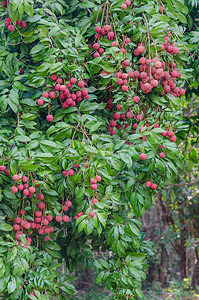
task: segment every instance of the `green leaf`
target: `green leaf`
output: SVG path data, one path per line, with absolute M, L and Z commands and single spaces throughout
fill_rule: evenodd
M 104 276 L 104 271 L 100 272 L 100 273 L 97 277 L 95 281 L 96 284 L 99 284 L 102 280 Z
M 169 22 L 170 18 L 163 14 L 154 14 L 153 17 L 154 18 L 159 21 L 168 22 Z
M 89 8 L 93 8 L 95 6 L 94 3 L 86 0 L 87 1 L 83 0 L 85 1 L 82 1 L 80 5 L 81 7 L 86 9 Z
M 129 169 L 132 165 L 132 160 L 129 154 L 127 153 L 120 152 L 120 156 L 123 161 L 127 164 L 127 165 Z
M 22 91 L 26 91 L 26 89 L 19 81 L 15 81 L 14 83 L 14 87 Z
M 17 253 L 17 249 L 18 248 L 14 247 L 8 252 L 7 256 L 7 260 L 8 262 L 14 260 L 15 256 L 16 258 Z
M 13 229 L 14 228 L 10 225 L 5 223 L 1 224 L 0 225 L 0 230 L 5 231 L 12 231 Z
M 119 239 L 117 242 L 117 250 L 119 257 L 120 257 L 124 256 L 125 252 L 124 246 L 123 245 L 121 241 Z
M 16 288 L 16 281 L 14 277 L 13 277 L 11 281 L 9 281 L 7 288 L 9 294 L 13 293 Z

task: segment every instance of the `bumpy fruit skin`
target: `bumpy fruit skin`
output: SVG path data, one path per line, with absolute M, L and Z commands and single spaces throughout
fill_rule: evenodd
M 63 216 L 63 221 L 65 222 L 69 222 L 70 218 L 69 220 L 69 217 L 66 215 Z
M 6 167 L 3 165 L 1 165 L 0 168 L 0 172 L 5 172 L 6 171 Z
M 95 32 L 98 33 L 102 32 L 101 31 L 101 27 L 100 26 L 96 26 L 95 28 Z
M 10 22 L 9 21 L 5 21 L 4 25 L 7 29 L 10 24 Z
M 141 114 L 137 114 L 139 115 L 136 115 L 136 119 L 139 121 L 142 121 L 143 117 Z
M 133 99 L 135 104 L 138 104 L 140 100 L 141 99 L 137 96 L 134 96 Z
M 160 158 L 162 158 L 162 160 L 165 156 L 165 154 L 166 153 L 163 152 L 159 153 Z
M 101 180 L 101 176 L 97 175 L 96 175 L 96 179 L 99 183 Z
M 23 189 L 23 184 L 18 184 L 17 186 L 18 190 L 22 191 Z
M 160 6 L 159 9 L 159 13 L 163 13 L 164 9 L 164 6 Z
M 90 181 L 92 184 L 96 184 L 97 182 L 98 181 L 93 178 L 91 178 Z
M 62 220 L 62 216 L 56 216 L 56 220 L 57 222 L 61 222 Z
M 41 210 L 45 208 L 45 204 L 43 202 L 39 202 L 41 203 L 38 203 L 38 208 L 41 209 Z
M 50 222 L 46 219 L 45 219 L 42 221 L 44 226 L 47 226 L 49 223 Z
M 42 97 L 47 98 L 49 97 L 49 93 L 45 91 L 42 93 Z
M 72 77 L 70 80 L 71 85 L 72 84 L 75 84 L 77 82 L 76 78 Z
M 139 46 L 137 49 L 140 54 L 144 52 L 145 51 L 145 47 L 143 46 Z
M 29 190 L 28 189 L 24 189 L 23 191 L 23 195 L 26 196 L 30 195 L 29 194 Z
M 38 193 L 38 198 L 39 200 L 43 200 L 44 198 L 44 196 L 41 192 L 39 195 Z
M 22 21 L 20 24 L 21 28 L 25 28 L 27 25 L 25 21 Z
M 48 215 L 47 218 L 50 223 L 53 219 L 53 216 L 52 215 Z
M 13 193 L 17 193 L 18 192 L 18 188 L 14 186 L 11 187 L 11 192 Z
M 185 94 L 185 88 L 184 90 L 183 88 L 179 90 L 179 92 L 181 96 Z
M 176 140 L 176 136 L 173 135 L 169 140 L 172 142 L 175 142 Z
M 131 4 L 130 0 L 126 0 L 125 3 L 125 4 L 127 7 L 131 5 Z
M 92 218 L 96 215 L 95 214 L 93 211 L 91 211 L 89 216 Z
M 91 184 L 90 187 L 92 190 L 97 190 L 97 184 Z
M 146 184 L 147 187 L 151 187 L 152 183 L 151 181 L 147 181 Z
M 22 182 L 25 183 L 28 181 L 28 177 L 24 175 L 22 177 Z
M 63 172 L 62 170 L 62 174 L 65 178 L 66 177 L 68 172 L 69 171 L 65 170 Z
M 82 81 L 80 81 L 77 83 L 78 87 L 83 88 L 84 88 L 85 83 Z
M 127 5 L 126 4 L 122 4 L 121 7 L 122 10 L 126 10 L 127 9 Z
M 146 154 L 142 153 L 140 156 L 141 161 L 142 160 L 146 160 L 147 156 Z
M 52 74 L 51 76 L 51 80 L 56 81 L 57 79 L 57 75 L 56 74 Z
M 53 115 L 47 115 L 46 119 L 47 119 L 48 122 L 52 122 L 53 120 Z
M 68 199 L 65 203 L 65 204 L 67 207 L 71 207 L 72 206 L 72 202 L 69 200 Z
M 88 168 L 88 162 L 85 162 L 84 165 L 85 168 Z
M 73 176 L 74 174 L 74 170 L 70 169 L 68 172 L 69 177 L 70 176 Z
M 39 218 L 40 217 L 42 216 L 42 212 L 40 211 L 36 211 L 35 214 L 35 216 Z
M 14 25 L 9 25 L 8 28 L 9 31 L 12 32 L 14 31 Z
M 53 91 L 52 90 L 49 94 L 49 96 L 51 99 L 55 99 L 56 97 L 56 93 Z
M 44 239 L 44 241 L 48 241 L 49 240 L 49 236 L 46 236 Z
M 153 183 L 152 182 L 151 187 L 153 190 L 157 189 L 157 184 Z
M 44 100 L 40 98 L 37 100 L 37 104 L 40 106 L 42 106 L 44 104 Z
M 33 194 L 33 192 L 34 194 L 36 190 L 35 187 L 30 187 L 29 190 L 29 192 Z

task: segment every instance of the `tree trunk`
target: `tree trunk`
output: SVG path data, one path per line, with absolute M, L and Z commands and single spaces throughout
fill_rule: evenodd
M 166 248 L 167 247 L 163 244 L 161 244 L 161 259 L 159 267 L 159 281 L 161 284 L 161 285 L 163 288 L 167 286 L 167 279 L 169 267 L 168 266 L 168 254 Z
M 185 244 L 186 242 L 185 222 L 184 219 L 183 210 L 179 208 L 178 213 L 180 225 L 180 241 L 178 240 L 175 242 L 171 242 L 171 243 L 178 255 L 179 259 L 179 267 L 181 280 L 188 277 L 188 273 L 187 256 Z M 172 218 L 169 214 L 169 208 L 163 204 L 162 200 L 162 196 L 160 192 L 159 193 L 157 199 L 157 201 L 161 210 L 162 219 L 166 229 L 168 227 L 170 222 L 172 225 L 174 229 L 176 227 Z
M 197 289 L 196 288 L 196 286 L 199 286 L 199 256 L 197 250 L 197 248 L 195 248 L 196 258 L 196 262 L 194 268 L 192 280 L 192 284 L 193 288 Z

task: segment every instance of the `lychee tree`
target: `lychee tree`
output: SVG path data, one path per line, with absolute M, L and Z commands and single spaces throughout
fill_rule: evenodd
M 181 156 L 177 148 L 175 132 L 184 128 L 179 109 L 179 102 L 185 91 L 183 87 L 187 78 L 183 65 L 187 59 L 190 46 L 181 42 L 187 11 L 186 6 L 178 1 L 160 3 L 140 1 L 44 1 L 10 1 L 2 1 L 1 11 L 0 92 L 0 155 L 1 213 L 0 236 L 1 252 L 0 291 L 3 299 L 51 299 L 55 295 L 60 299 L 74 298 L 74 288 L 69 282 L 73 279 L 67 275 L 60 277 L 56 270 L 64 258 L 69 274 L 80 264 L 88 268 L 92 265 L 98 273 L 96 283 L 102 282 L 111 290 L 110 299 L 144 299 L 141 289 L 141 280 L 145 278 L 146 256 L 152 252 L 150 243 L 140 231 L 142 225 L 138 219 L 155 201 L 157 191 L 171 181 L 181 166 Z M 97 254 L 103 252 L 105 256 L 98 258 Z

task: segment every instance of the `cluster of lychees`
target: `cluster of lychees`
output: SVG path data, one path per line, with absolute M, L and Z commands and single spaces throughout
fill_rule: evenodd
M 15 26 L 20 25 L 21 28 L 25 28 L 27 25 L 25 21 L 20 21 L 22 20 L 18 19 L 17 20 L 15 23 L 15 25 L 13 25 L 14 23 L 11 19 L 10 17 L 6 18 L 5 21 L 4 26 L 7 27 L 10 32 L 13 32 L 15 30 Z
M 123 10 L 126 10 L 128 6 L 129 7 L 131 5 L 131 1 L 130 0 L 126 0 L 121 6 L 122 11 Z
M 31 216 L 27 216 L 27 211 L 23 208 L 19 209 L 19 216 L 14 219 L 14 223 L 13 228 L 16 232 L 16 238 L 17 244 L 24 244 L 20 240 L 20 235 L 24 234 L 26 235 L 32 235 L 33 229 L 37 230 L 39 235 L 47 234 L 44 238 L 45 242 L 49 240 L 49 233 L 53 232 L 53 227 L 47 225 L 53 220 L 53 216 L 49 214 L 46 215 L 45 210 L 46 204 L 43 202 L 44 198 L 44 194 L 40 192 L 36 197 L 40 201 L 37 205 L 39 210 L 33 213 L 34 217 L 34 222 L 29 220 L 33 218 Z M 36 189 L 39 185 L 38 180 L 33 180 L 31 187 L 28 183 L 29 179 L 25 174 L 21 175 L 15 174 L 11 177 L 15 183 L 11 188 L 11 192 L 15 194 L 21 192 L 22 201 L 24 197 L 33 198 L 34 194 L 36 195 Z M 66 215 L 63 215 L 72 205 L 72 202 L 69 200 L 67 200 L 62 207 L 62 214 L 55 217 L 56 221 L 59 222 L 63 221 L 64 222 L 69 222 L 70 218 Z M 0 173 L 4 173 L 8 176 L 10 176 L 9 171 L 5 165 L 0 165 Z M 31 237 L 26 237 L 27 243 L 25 247 L 30 246 L 31 242 Z M 22 203 L 22 207 L 24 206 Z
M 14 223 L 13 228 L 16 232 L 16 240 L 20 242 L 19 243 L 23 244 L 20 241 L 20 235 L 24 234 L 28 235 L 32 235 L 33 234 L 33 230 L 37 230 L 39 235 L 47 234 L 44 238 L 45 242 L 49 240 L 49 234 L 54 231 L 53 230 L 53 226 L 48 226 L 51 221 L 53 220 L 53 216 L 49 214 L 47 216 L 45 213 L 44 208 L 45 210 L 45 205 L 43 202 L 39 202 L 38 205 L 38 210 L 35 212 L 34 221 L 29 221 L 29 219 L 26 215 L 27 213 L 24 209 L 20 209 L 18 213 L 22 216 L 21 217 L 17 216 L 14 220 Z M 30 237 L 26 237 L 27 242 L 26 246 L 30 246 L 31 244 L 31 239 Z M 39 194 L 37 198 L 41 200 L 45 199 L 43 194 Z
M 63 85 L 63 80 L 62 78 L 58 78 L 56 74 L 53 74 L 51 77 L 52 80 L 57 82 L 56 83 L 52 90 L 45 91 L 42 93 L 42 97 L 37 100 L 37 105 L 41 106 L 45 103 L 46 99 L 55 99 L 55 98 L 59 99 L 63 108 L 75 107 L 76 106 L 78 102 L 82 101 L 82 99 L 86 99 L 87 100 L 89 99 L 89 95 L 88 91 L 85 87 L 84 89 L 85 83 L 85 81 L 81 80 L 77 82 L 77 78 L 71 77 L 68 83 L 64 84 Z M 48 122 L 52 122 L 53 120 L 53 116 L 52 114 L 48 114 L 46 118 Z M 77 90 L 76 92 L 72 91 L 71 88 Z
M 97 185 L 98 182 L 101 182 L 101 177 L 100 175 L 96 175 L 94 179 L 93 176 L 90 180 L 90 187 L 93 191 L 97 190 L 98 186 Z M 72 176 L 75 174 L 74 170 L 72 169 L 68 169 L 70 170 L 64 170 L 63 169 L 62 174 L 65 178 L 67 175 Z M 82 212 L 82 211 L 78 213 L 74 216 L 74 219 L 76 220 L 85 213 Z M 99 202 L 99 200 L 95 198 L 90 201 L 95 205 L 96 202 Z M 65 204 L 63 207 L 63 210 L 65 211 L 69 210 L 64 206 L 68 206 L 69 207 L 66 203 L 68 203 L 68 200 Z M 91 211 L 89 216 L 92 218 L 94 217 L 95 213 L 92 211 Z M 79 167 L 79 163 L 77 164 L 73 164 L 74 169 Z M 85 168 L 88 168 L 88 162 L 85 162 L 84 165 Z M 72 203 L 71 204 L 72 206 Z
M 108 130 L 111 134 L 112 135 L 116 135 L 117 133 L 116 129 L 120 130 L 122 128 L 124 129 L 130 126 L 130 125 L 128 122 L 128 120 L 134 117 L 138 122 L 142 121 L 143 117 L 142 114 L 139 113 L 134 115 L 131 111 L 130 106 L 126 113 L 124 113 L 124 111 L 122 107 L 122 104 L 118 103 L 120 104 L 117 104 L 117 113 L 116 111 L 113 115 L 113 120 L 110 121 L 110 127 L 109 125 Z M 107 110 L 111 110 L 114 106 L 111 97 L 108 101 L 106 108 Z M 134 96 L 133 99 L 134 103 L 139 103 L 140 99 L 138 96 Z M 136 129 L 137 126 L 134 128 L 132 129 Z

